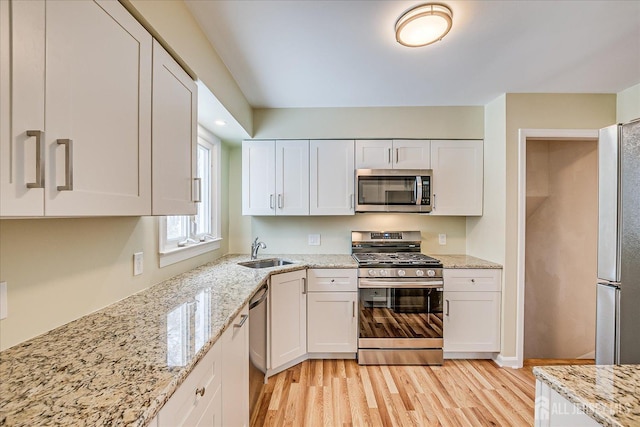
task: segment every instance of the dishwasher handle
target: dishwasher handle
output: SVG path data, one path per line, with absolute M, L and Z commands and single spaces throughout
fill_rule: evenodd
M 259 299 L 250 303 L 249 308 L 250 310 L 255 308 L 261 304 L 265 301 L 268 295 L 268 285 L 266 284 L 260 288 L 258 292 L 261 290 L 264 290 L 263 294 L 261 295 Z

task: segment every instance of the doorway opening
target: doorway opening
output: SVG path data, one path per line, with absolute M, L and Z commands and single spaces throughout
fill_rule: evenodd
M 593 359 L 595 344 L 595 287 L 597 272 L 597 131 L 537 130 L 521 130 L 519 182 L 518 335 L 517 357 L 520 364 L 526 359 Z

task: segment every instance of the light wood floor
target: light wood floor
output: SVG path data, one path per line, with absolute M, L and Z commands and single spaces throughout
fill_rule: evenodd
M 522 369 L 500 368 L 489 360 L 446 360 L 443 366 L 359 366 L 355 360 L 309 360 L 272 377 L 262 390 L 251 426 L 427 426 L 533 426 L 535 391 L 535 380 L 529 366 Z

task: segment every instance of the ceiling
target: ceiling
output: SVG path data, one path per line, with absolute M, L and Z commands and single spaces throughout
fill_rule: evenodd
M 236 1 L 184 0 L 253 107 L 280 108 L 328 107 L 485 105 L 503 93 L 616 93 L 640 82 L 640 1 L 444 1 L 453 10 L 453 28 L 442 41 L 420 48 L 403 47 L 395 41 L 394 24 L 402 12 L 420 3 L 415 1 L 309 0 L 286 1 L 254 0 Z

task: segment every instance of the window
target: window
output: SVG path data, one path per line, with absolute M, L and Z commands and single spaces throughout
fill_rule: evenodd
M 196 175 L 198 180 L 200 201 L 197 205 L 197 215 L 173 216 L 161 217 L 159 222 L 160 244 L 160 268 L 219 248 L 221 239 L 220 224 L 220 141 L 212 134 L 203 128 L 199 126 L 197 150 L 197 170 Z

